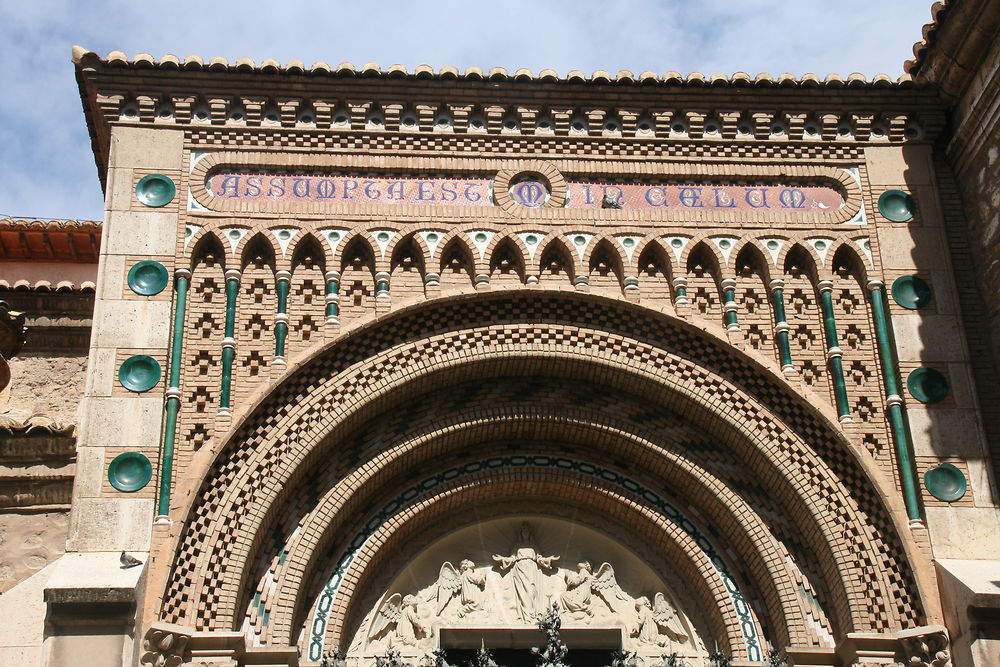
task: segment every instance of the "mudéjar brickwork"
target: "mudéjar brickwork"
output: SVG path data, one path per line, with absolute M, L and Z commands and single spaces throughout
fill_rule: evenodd
M 671 653 L 691 665 L 709 664 L 716 649 L 739 665 L 761 665 L 774 647 L 793 665 L 993 665 L 1000 659 L 995 615 L 998 536 L 996 412 L 989 223 L 975 216 L 992 191 L 975 185 L 976 142 L 997 119 L 934 67 L 935 54 L 958 48 L 950 32 L 990 10 L 970 2 L 941 7 L 901 78 L 612 74 L 569 74 L 313 64 L 96 55 L 76 46 L 73 58 L 107 204 L 104 222 L 89 230 L 99 249 L 89 352 L 75 431 L 47 430 L 77 439 L 66 554 L 1 597 L 35 610 L 18 635 L 0 640 L 0 657 L 47 665 L 346 665 L 368 667 L 394 650 L 413 665 L 485 645 L 514 656 L 539 642 L 533 619 L 554 605 L 571 652 L 627 650 L 645 667 Z M 5 259 L 23 275 L 1 285 L 12 304 L 52 287 L 29 269 L 43 251 L 0 230 Z M 982 134 L 955 133 L 954 114 L 984 122 Z M 992 51 L 964 68 L 996 71 L 996 16 Z M 44 236 L 63 239 L 68 223 L 39 223 Z

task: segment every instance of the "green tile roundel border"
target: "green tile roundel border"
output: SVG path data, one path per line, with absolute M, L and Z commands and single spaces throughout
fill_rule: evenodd
M 927 471 L 924 476 L 924 486 L 934 498 L 946 502 L 954 502 L 963 498 L 967 490 L 967 481 L 965 476 L 959 468 L 949 463 L 943 463 Z
M 127 280 L 129 288 L 138 295 L 149 296 L 158 294 L 164 290 L 169 282 L 169 274 L 165 266 L 159 262 L 152 260 L 143 260 L 132 266 L 128 273 Z
M 162 174 L 150 174 L 140 179 L 136 186 L 136 197 L 139 202 L 148 207 L 162 207 L 174 200 L 176 193 L 176 186 L 172 179 Z
M 938 403 L 946 398 L 949 392 L 949 385 L 944 375 L 935 369 L 927 367 L 921 367 L 911 371 L 907 377 L 907 386 L 911 395 L 919 401 L 926 404 Z
M 135 492 L 145 487 L 152 478 L 152 464 L 146 456 L 138 452 L 126 452 L 117 456 L 108 466 L 108 481 L 116 489 L 123 492 Z
M 119 368 L 118 376 L 120 384 L 131 392 L 143 392 L 153 388 L 159 382 L 162 373 L 160 365 L 153 357 L 146 355 L 134 355 L 123 361 Z
M 887 190 L 881 194 L 878 200 L 878 208 L 881 214 L 890 221 L 897 222 L 906 222 L 912 219 L 916 211 L 916 205 L 914 200 L 910 194 L 901 190 Z
M 906 309 L 915 310 L 926 306 L 932 301 L 932 290 L 929 284 L 919 277 L 914 275 L 904 275 L 894 280 L 891 290 L 892 296 L 896 303 Z

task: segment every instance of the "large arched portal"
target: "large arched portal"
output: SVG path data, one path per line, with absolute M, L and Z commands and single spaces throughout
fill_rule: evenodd
M 619 301 L 580 294 L 532 289 L 452 297 L 400 310 L 344 335 L 309 356 L 263 397 L 217 450 L 200 452 L 191 472 L 200 482 L 177 495 L 188 505 L 171 510 L 185 520 L 167 556 L 174 564 L 167 580 L 150 588 L 161 620 L 201 629 L 228 627 L 258 645 L 297 645 L 308 662 L 337 647 L 367 659 L 392 646 L 416 657 L 474 631 L 525 629 L 527 616 L 555 602 L 564 613 L 567 630 L 617 631 L 623 647 L 653 656 L 669 648 L 697 657 L 714 641 L 738 658 L 759 660 L 766 645 L 830 650 L 850 633 L 891 633 L 926 623 L 911 543 L 901 535 L 902 510 L 884 491 L 893 487 L 817 402 L 766 365 L 684 321 Z M 440 597 L 457 576 L 457 601 Z M 514 534 L 526 523 L 530 537 Z M 611 586 L 604 563 L 616 573 Z

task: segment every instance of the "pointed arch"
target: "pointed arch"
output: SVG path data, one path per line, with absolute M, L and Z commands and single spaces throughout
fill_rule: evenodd
M 364 234 L 358 233 L 346 240 L 340 256 L 341 281 L 340 286 L 340 317 L 342 321 L 363 316 L 375 308 L 375 290 L 376 252 Z
M 757 245 L 751 242 L 745 244 L 735 252 L 735 299 L 739 309 L 739 316 L 741 327 L 744 331 L 744 338 L 749 346 L 777 363 L 777 352 L 774 342 L 774 324 L 769 285 L 770 273 L 767 260 Z
M 526 277 L 525 272 L 525 248 L 513 238 L 508 236 L 498 242 L 489 257 L 489 272 L 491 286 L 505 287 L 519 287 L 524 285 Z
M 326 258 L 324 246 L 315 236 L 309 233 L 303 233 L 292 250 L 291 263 L 291 275 L 288 300 L 288 314 L 290 319 L 288 346 L 292 353 L 308 346 L 316 340 L 325 317 L 325 284 Z
M 649 242 L 638 252 L 637 267 L 637 274 L 640 291 L 640 297 L 643 301 L 650 299 L 668 303 L 672 303 L 673 294 L 672 281 L 672 266 L 667 252 L 661 244 L 656 242 Z
M 721 287 L 721 260 L 711 243 L 705 240 L 698 240 L 691 248 L 687 255 L 686 263 L 687 291 L 694 312 L 711 321 L 721 324 L 723 320 L 723 304 L 724 300 Z
M 554 288 L 571 286 L 576 275 L 573 256 L 567 245 L 557 236 L 553 235 L 541 250 L 539 264 L 539 284 L 544 287 Z
M 192 252 L 192 273 L 185 315 L 181 374 L 182 408 L 178 416 L 177 439 L 178 454 L 182 456 L 199 450 L 210 443 L 211 424 L 218 409 L 222 350 L 221 346 L 224 333 L 224 314 L 226 305 L 225 250 L 222 242 L 213 232 L 207 231 L 197 240 Z M 189 352 L 191 348 L 201 348 L 196 354 Z
M 606 238 L 602 238 L 593 246 L 585 259 L 587 263 L 591 289 L 610 289 L 620 293 L 624 286 L 624 269 L 623 254 Z
M 832 302 L 838 330 L 844 375 L 851 412 L 862 434 L 862 443 L 875 459 L 889 471 L 893 468 L 891 440 L 887 429 L 878 372 L 879 364 L 874 325 L 868 305 L 867 282 L 869 273 L 865 260 L 852 242 L 844 241 L 833 253 L 831 268 L 833 275 Z
M 779 259 L 782 263 L 787 321 L 789 325 L 789 340 L 796 367 L 806 385 L 821 392 L 825 386 L 827 399 L 832 405 L 834 397 L 827 367 L 824 325 L 819 303 L 817 286 L 818 276 L 816 257 L 805 247 L 798 243 L 792 243 Z
M 233 404 L 238 406 L 266 374 L 267 368 L 273 355 L 274 319 L 277 309 L 275 277 L 275 249 L 272 243 L 273 236 L 266 230 L 260 230 L 247 239 L 240 256 L 242 270 L 237 301 L 235 377 L 233 383 Z
M 401 237 L 391 250 L 390 271 L 390 291 L 420 292 L 423 288 L 426 273 L 424 249 L 418 242 L 418 237 L 414 232 Z
M 440 281 L 442 290 L 452 289 L 467 290 L 473 286 L 475 273 L 475 260 L 471 249 L 462 237 L 454 234 L 451 239 L 446 239 L 440 254 Z

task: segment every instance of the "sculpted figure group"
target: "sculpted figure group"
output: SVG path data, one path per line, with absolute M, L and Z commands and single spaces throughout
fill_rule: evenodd
M 624 627 L 637 648 L 665 647 L 689 641 L 690 633 L 682 616 L 677 612 L 663 592 L 633 597 L 627 594 L 618 583 L 613 566 L 604 561 L 595 573 L 589 561 L 579 562 L 574 570 L 558 568 L 559 555 L 542 555 L 533 544 L 531 526 L 524 524 L 509 555 L 493 554 L 493 566 L 477 568 L 472 559 L 461 560 L 457 568 L 449 561 L 442 563 L 436 583 L 417 594 L 395 593 L 385 598 L 369 625 L 367 637 L 369 643 L 384 640 L 391 646 L 417 646 L 431 636 L 435 625 L 492 624 L 505 619 L 514 624 L 533 625 L 542 611 L 555 602 L 568 620 L 585 625 L 596 623 Z

